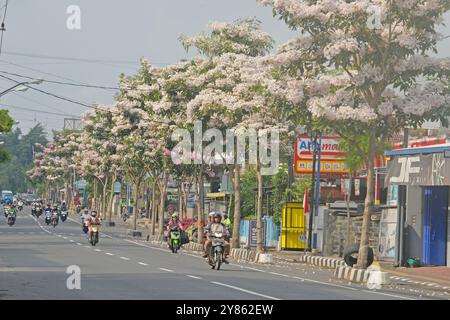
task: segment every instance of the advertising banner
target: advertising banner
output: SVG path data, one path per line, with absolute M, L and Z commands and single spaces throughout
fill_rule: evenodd
M 340 138 L 332 136 L 323 136 L 320 147 L 321 155 L 321 161 L 320 170 L 321 174 L 349 174 L 350 172 L 343 158 L 345 155 L 339 148 Z M 308 174 L 312 173 L 313 152 L 314 146 L 309 136 L 299 136 L 296 141 L 294 159 L 295 163 L 295 167 L 294 169 L 296 173 Z M 316 172 L 318 169 L 318 164 L 316 161 Z
M 387 184 L 426 186 L 443 186 L 450 185 L 450 159 L 444 157 L 444 153 L 433 153 L 435 154 L 421 155 L 399 156 L 394 156 L 392 160 L 388 162 L 388 169 L 386 177 Z

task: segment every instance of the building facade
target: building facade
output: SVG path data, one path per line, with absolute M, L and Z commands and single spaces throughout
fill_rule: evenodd
M 395 258 L 399 264 L 404 265 L 408 258 L 419 258 L 425 265 L 446 266 L 450 267 L 450 220 L 449 209 L 450 187 L 450 144 L 444 145 L 393 150 L 385 153 L 389 160 L 387 170 L 386 182 L 389 186 L 390 200 L 394 199 L 396 203 L 395 248 Z

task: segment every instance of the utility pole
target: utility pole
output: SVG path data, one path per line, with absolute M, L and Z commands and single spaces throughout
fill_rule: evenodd
M 312 252 L 311 251 L 312 247 L 312 229 L 314 213 L 315 195 L 315 169 L 316 165 L 317 143 L 317 134 L 313 132 L 311 136 L 310 145 L 310 150 L 312 146 L 312 150 L 313 154 L 312 163 L 312 172 L 311 187 L 310 210 L 309 216 L 308 231 L 308 251 Z
M 316 186 L 315 195 L 315 212 L 314 216 L 318 216 L 319 212 L 320 196 L 320 187 L 321 167 L 321 149 L 322 137 L 322 133 L 319 133 L 319 138 L 318 147 L 316 148 L 316 152 L 318 155 L 318 165 L 316 183 L 315 188 Z M 309 224 L 312 226 L 312 223 Z M 316 140 L 317 142 L 317 137 Z
M 405 246 L 404 237 L 404 232 L 405 228 L 404 227 L 406 216 L 406 207 L 407 185 L 398 185 L 398 191 L 397 224 L 397 244 L 398 246 L 396 258 L 398 266 L 402 266 L 404 263 L 404 244 Z M 409 132 L 408 128 L 404 128 L 403 144 L 403 148 L 408 148 L 408 144 Z

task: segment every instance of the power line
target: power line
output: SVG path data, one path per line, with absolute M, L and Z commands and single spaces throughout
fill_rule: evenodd
M 28 57 L 42 59 L 59 60 L 74 61 L 90 63 L 98 63 L 105 64 L 103 63 L 116 64 L 126 64 L 139 65 L 139 62 L 135 61 L 123 60 L 111 60 L 97 59 L 77 58 L 73 57 L 55 56 L 40 54 L 21 53 L 19 52 L 5 51 L 4 54 L 9 55 Z M 151 62 L 151 64 L 156 65 L 167 65 L 171 63 L 166 62 Z
M 79 116 L 75 116 L 75 115 L 61 113 L 53 112 L 46 111 L 28 108 L 14 105 L 5 104 L 1 103 L 0 106 L 4 106 L 9 108 L 13 108 L 28 111 L 35 112 L 48 114 L 62 116 L 67 117 L 80 118 Z
M 65 77 L 59 75 L 33 68 L 22 65 L 5 60 L 1 59 L 0 61 L 1 61 L 14 66 L 25 69 L 40 73 L 52 76 L 59 79 L 66 80 L 79 83 L 80 84 L 88 85 L 88 84 L 83 82 Z
M 28 88 L 53 97 L 58 99 L 76 104 L 83 106 L 87 108 L 91 108 L 96 109 L 96 108 L 92 106 L 85 103 L 73 100 L 69 98 L 64 97 L 45 91 L 31 86 L 27 84 L 21 84 L 24 86 Z M 0 77 L 14 82 L 18 84 L 22 83 L 11 78 L 7 77 L 3 75 L 0 75 Z
M 94 88 L 110 90 L 119 90 L 121 89 L 117 87 L 113 87 L 94 85 L 86 85 L 73 83 L 57 81 L 48 80 L 44 79 L 39 79 L 41 80 L 48 83 L 52 83 L 56 84 L 74 86 L 81 87 Z M 3 71 L 0 70 L 0 73 L 2 73 L 19 77 L 32 80 L 40 80 L 37 78 L 31 77 L 9 72 Z

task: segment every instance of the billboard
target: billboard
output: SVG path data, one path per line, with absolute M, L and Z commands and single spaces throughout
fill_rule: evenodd
M 335 136 L 323 136 L 321 142 L 320 148 L 321 152 L 321 157 L 320 172 L 323 174 L 349 174 L 350 171 L 344 160 L 345 153 L 340 150 L 339 146 L 340 142 L 340 138 Z M 300 136 L 296 139 L 294 159 L 295 163 L 294 169 L 296 173 L 307 174 L 312 174 L 313 150 L 313 144 L 310 136 Z M 318 169 L 318 164 L 316 161 L 316 172 Z

